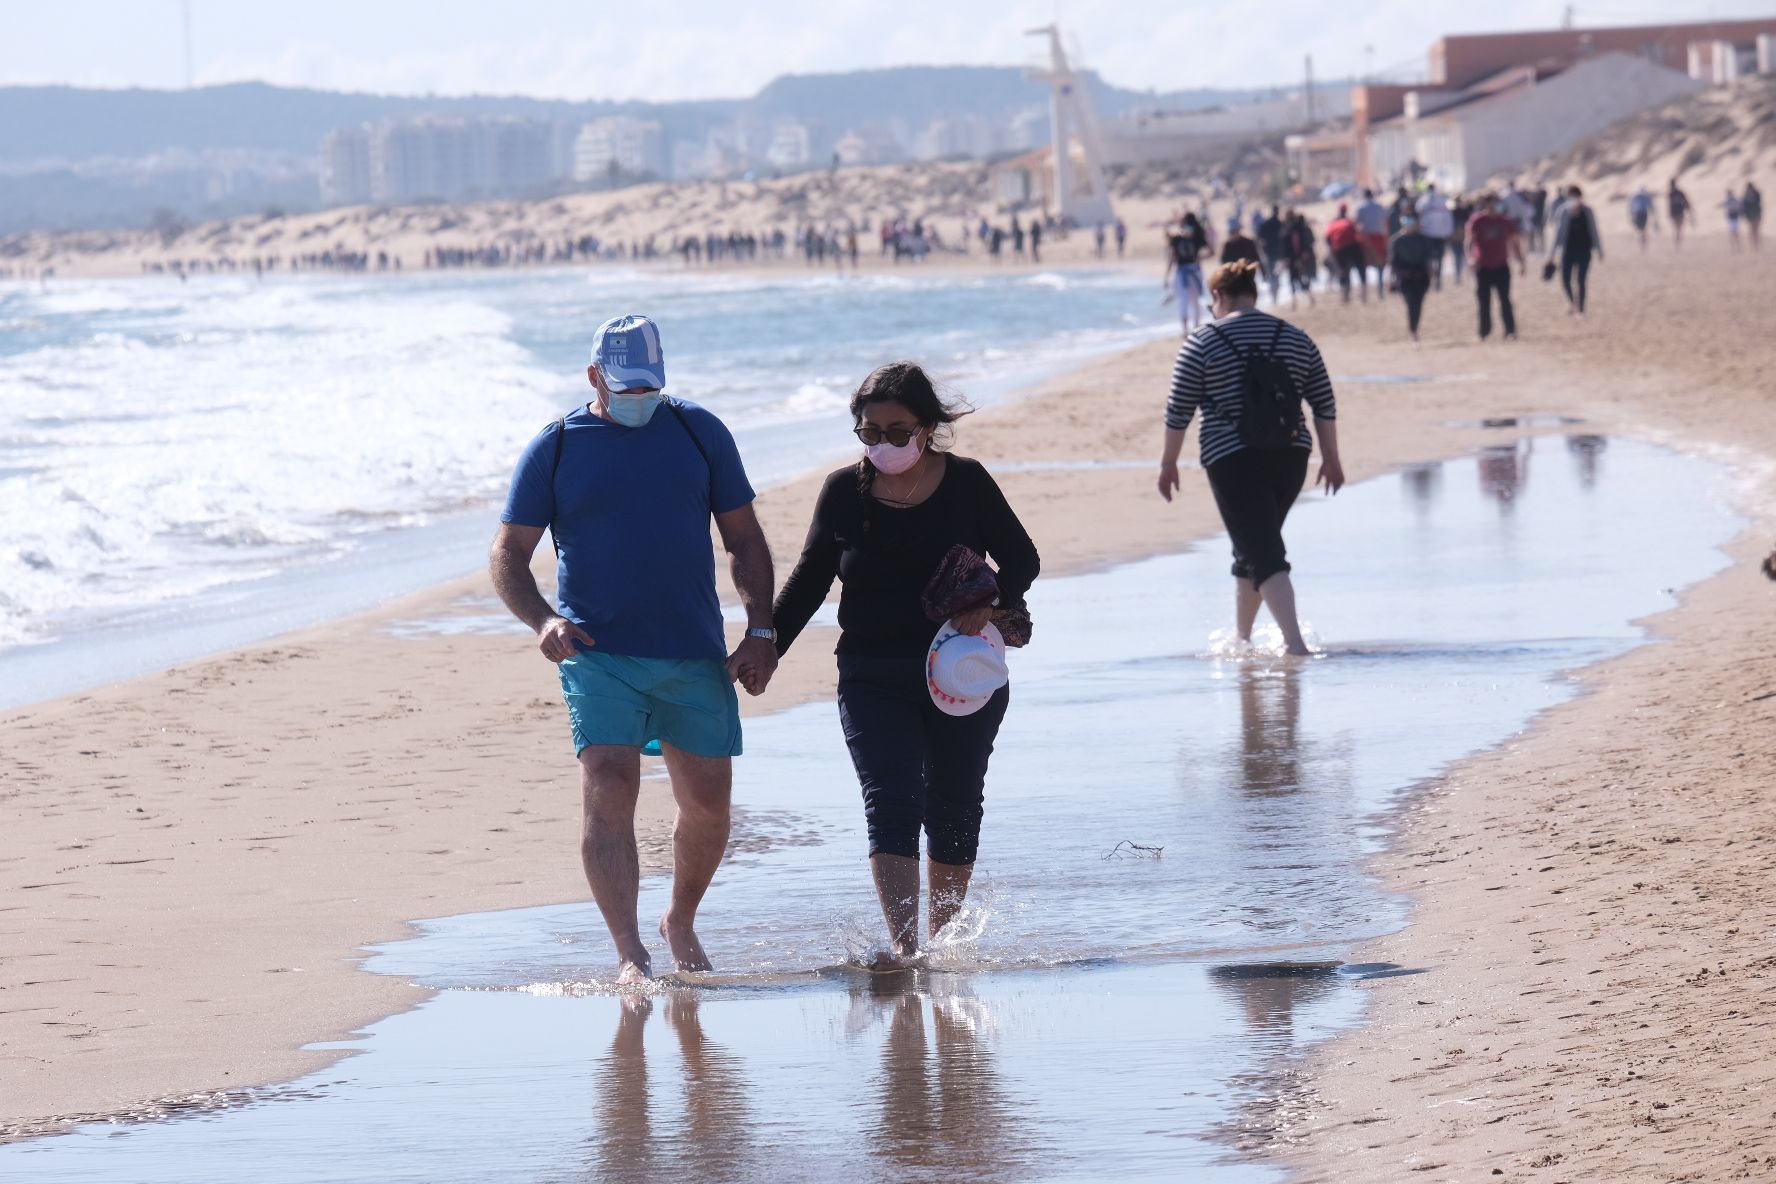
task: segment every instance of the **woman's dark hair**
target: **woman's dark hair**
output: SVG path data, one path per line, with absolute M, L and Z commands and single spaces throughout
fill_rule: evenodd
M 1194 212 L 1186 211 L 1181 219 L 1181 224 L 1189 228 L 1194 229 L 1199 228 L 1201 224 L 1197 216 Z
M 974 409 L 955 396 L 947 397 L 939 390 L 925 370 L 916 362 L 900 361 L 880 366 L 865 378 L 851 398 L 850 410 L 855 426 L 861 426 L 864 409 L 870 404 L 894 402 L 905 406 L 930 433 L 929 447 L 941 451 L 951 444 L 951 425 Z M 876 471 L 866 456 L 859 465 L 860 486 L 866 488 Z

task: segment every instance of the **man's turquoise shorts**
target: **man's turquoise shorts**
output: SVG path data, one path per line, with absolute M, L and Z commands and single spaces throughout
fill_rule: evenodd
M 640 748 L 653 739 L 693 755 L 709 758 L 740 756 L 742 747 L 737 695 L 722 660 L 641 658 L 586 651 L 559 663 L 559 674 L 570 719 L 576 756 L 587 745 L 616 745 Z

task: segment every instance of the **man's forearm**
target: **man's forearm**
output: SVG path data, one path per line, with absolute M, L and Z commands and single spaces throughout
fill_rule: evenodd
M 747 540 L 732 550 L 730 562 L 732 579 L 747 615 L 749 628 L 769 628 L 772 623 L 772 603 L 775 590 L 773 562 L 768 545 L 761 534 L 756 538 Z
M 490 561 L 490 574 L 497 594 L 512 613 L 534 631 L 540 631 L 548 620 L 558 614 L 555 608 L 542 596 L 526 559 L 514 552 L 495 548 Z
M 1162 464 L 1168 466 L 1177 464 L 1186 439 L 1186 431 L 1167 427 L 1165 434 L 1165 440 L 1162 455 Z
M 1337 434 L 1336 420 L 1317 417 L 1313 420 L 1323 460 L 1339 461 L 1339 450 Z

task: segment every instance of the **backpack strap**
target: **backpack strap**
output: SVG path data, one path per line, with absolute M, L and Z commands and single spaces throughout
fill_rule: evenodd
M 677 404 L 667 399 L 663 399 L 665 406 L 671 411 L 693 443 L 704 462 L 709 473 L 707 498 L 712 515 L 715 496 L 714 482 L 715 478 L 714 465 L 709 453 L 689 422 L 688 418 Z
M 556 431 L 551 472 L 551 482 L 552 492 L 562 459 L 567 416 L 563 415 L 555 423 Z M 559 562 L 561 551 L 553 515 L 549 526 L 552 544 Z
M 691 440 L 709 472 L 709 502 L 713 511 L 714 491 L 714 466 L 710 455 L 679 406 L 669 400 L 663 399 L 663 403 L 672 413 Z M 566 426 L 565 414 L 554 423 L 556 428 L 551 473 L 551 484 L 553 488 L 562 461 Z M 551 540 L 559 560 L 561 549 L 552 517 L 550 525 Z

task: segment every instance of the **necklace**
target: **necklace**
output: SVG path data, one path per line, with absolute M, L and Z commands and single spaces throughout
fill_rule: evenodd
M 892 504 L 902 506 L 910 506 L 915 503 L 918 494 L 924 483 L 926 472 L 921 472 L 916 477 L 912 487 L 903 496 L 897 497 L 886 493 L 880 499 Z M 939 466 L 934 462 L 928 460 L 924 462 L 927 471 L 934 470 Z M 878 472 L 877 477 L 879 481 L 882 475 Z

